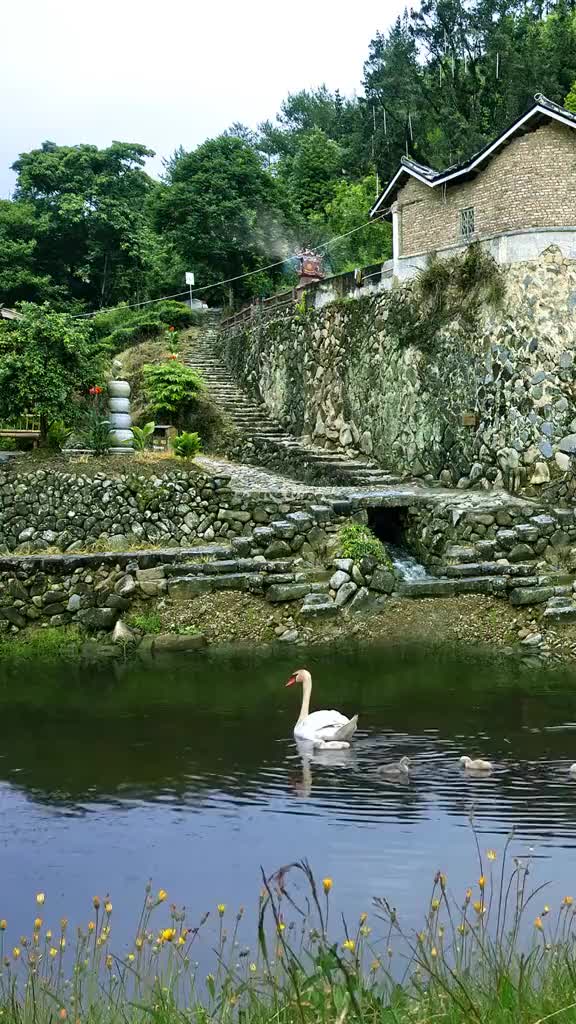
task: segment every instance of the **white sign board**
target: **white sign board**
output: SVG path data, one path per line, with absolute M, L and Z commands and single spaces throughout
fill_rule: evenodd
M 194 273 L 192 272 L 186 272 L 185 277 L 185 283 L 190 286 L 194 286 L 195 282 Z

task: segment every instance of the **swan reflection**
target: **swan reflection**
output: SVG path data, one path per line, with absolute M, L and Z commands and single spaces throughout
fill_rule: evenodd
M 356 762 L 354 750 L 350 748 L 338 750 L 319 749 L 315 748 L 312 742 L 301 740 L 295 740 L 302 767 L 301 779 L 292 784 L 297 797 L 307 798 L 311 795 L 313 783 L 313 765 L 329 768 L 346 768 L 353 767 Z

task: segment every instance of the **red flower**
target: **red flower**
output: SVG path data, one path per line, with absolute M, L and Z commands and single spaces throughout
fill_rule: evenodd
M 89 394 L 94 396 L 97 395 L 101 394 L 103 389 L 98 386 L 94 386 L 89 389 Z
M 173 326 L 169 326 L 168 329 L 170 332 L 174 332 L 175 331 L 175 327 Z

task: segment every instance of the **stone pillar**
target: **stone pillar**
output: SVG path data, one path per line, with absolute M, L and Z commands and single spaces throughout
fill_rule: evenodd
M 130 406 L 130 384 L 124 380 L 110 380 L 108 384 L 108 418 L 110 425 L 110 432 L 111 452 L 115 454 L 128 454 L 133 453 L 133 436 Z

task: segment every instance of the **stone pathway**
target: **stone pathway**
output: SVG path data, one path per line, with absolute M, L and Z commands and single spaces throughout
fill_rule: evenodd
M 289 497 L 331 498 L 355 496 L 363 498 L 381 498 L 383 504 L 407 504 L 411 502 L 436 502 L 443 505 L 452 505 L 459 509 L 495 509 L 516 504 L 528 508 L 533 504 L 530 499 L 517 498 L 504 491 L 468 491 L 430 486 L 420 480 L 413 480 L 388 486 L 377 487 L 314 485 L 292 479 L 266 469 L 229 461 L 221 457 L 201 456 L 194 461 L 210 474 L 230 477 L 230 485 L 233 490 L 244 493 L 265 493 Z

